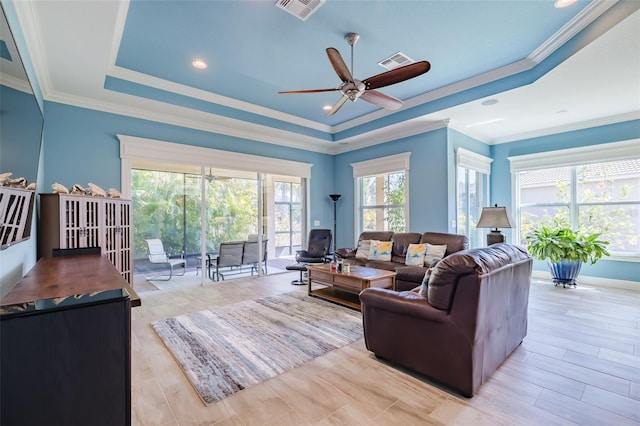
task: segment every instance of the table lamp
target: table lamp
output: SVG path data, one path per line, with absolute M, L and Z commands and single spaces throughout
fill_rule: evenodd
M 475 228 L 495 228 L 487 234 L 487 244 L 488 246 L 493 244 L 505 242 L 505 236 L 497 228 L 513 228 L 513 220 L 505 207 L 499 207 L 496 203 L 494 207 L 484 207 L 479 220 Z

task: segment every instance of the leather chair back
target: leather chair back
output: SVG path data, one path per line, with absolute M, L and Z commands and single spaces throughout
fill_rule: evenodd
M 330 252 L 331 248 L 332 236 L 331 230 L 327 229 L 314 229 L 310 231 L 308 241 L 308 246 L 307 250 L 301 250 L 296 253 L 296 262 L 307 263 L 323 263 L 326 257 Z

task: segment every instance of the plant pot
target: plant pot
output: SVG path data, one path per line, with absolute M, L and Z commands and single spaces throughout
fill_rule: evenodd
M 581 270 L 582 262 L 580 261 L 568 261 L 565 260 L 555 263 L 548 262 L 553 281 L 556 286 L 561 284 L 563 287 L 570 286 L 576 286 L 576 280 Z

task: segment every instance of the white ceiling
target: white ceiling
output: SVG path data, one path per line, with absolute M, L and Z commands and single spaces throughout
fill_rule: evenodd
M 548 56 L 561 46 L 548 46 L 553 43 L 567 43 L 571 30 L 576 31 L 592 22 L 583 16 L 582 23 L 575 18 L 523 59 L 507 65 L 497 62 L 495 68 L 460 80 L 452 73 L 452 82 L 415 96 L 404 97 L 405 105 L 396 116 L 385 110 L 366 110 L 343 121 L 331 123 L 294 114 L 288 108 L 274 109 L 268 105 L 269 100 L 254 99 L 243 93 L 221 95 L 213 90 L 204 90 L 196 84 L 174 81 L 118 65 L 118 54 L 123 48 L 125 29 L 134 22 L 128 20 L 130 2 L 88 0 L 82 1 L 16 1 L 15 6 L 44 96 L 46 100 L 164 122 L 213 132 L 329 153 L 336 153 L 421 132 L 446 125 L 491 144 L 640 118 L 640 2 L 633 0 L 625 3 L 629 16 L 528 85 L 485 96 L 450 107 L 428 107 L 460 90 L 478 88 L 494 79 L 504 79 L 530 68 L 537 55 Z M 216 106 L 207 110 L 143 95 L 143 91 L 106 90 L 110 79 L 182 96 Z M 255 40 L 254 50 L 266 49 L 257 42 L 261 34 L 236 40 L 233 36 L 217 41 L 246 49 Z M 589 3 L 590 20 L 595 20 L 617 1 L 597 1 Z M 306 57 L 294 60 L 309 64 L 316 59 L 332 73 L 324 52 L 315 50 Z M 314 18 L 321 19 L 321 12 L 328 13 L 342 2 L 329 1 L 304 23 L 308 27 Z M 326 87 L 309 76 L 305 87 L 279 87 L 275 90 Z M 359 32 L 368 34 L 377 30 L 366 27 L 366 15 L 354 20 L 360 24 Z M 152 48 L 141 60 L 158 60 Z M 348 63 L 348 45 L 337 45 Z M 393 8 L 394 1 L 374 2 L 381 7 Z M 297 19 L 278 10 L 277 19 Z M 480 105 L 485 99 L 497 99 L 498 103 L 488 106 Z M 344 114 L 356 114 L 356 104 L 347 105 L 342 109 L 355 108 Z M 434 58 L 413 57 L 432 61 L 432 70 L 439 65 Z M 291 95 L 291 99 L 300 96 L 300 102 L 308 102 L 308 95 Z M 234 114 L 219 113 L 221 107 L 234 109 Z M 290 70 L 286 61 L 282 61 L 283 74 Z M 172 1 L 153 2 L 160 8 Z M 441 34 L 443 40 L 456 35 Z M 410 113 L 426 107 L 422 114 Z M 182 28 L 182 32 L 197 31 L 191 28 Z M 427 79 L 429 73 L 415 79 Z M 395 31 L 412 31 L 396 27 Z M 264 7 L 265 2 L 252 2 Z M 302 25 L 295 21 L 290 26 Z M 505 43 L 516 43 L 506 38 Z

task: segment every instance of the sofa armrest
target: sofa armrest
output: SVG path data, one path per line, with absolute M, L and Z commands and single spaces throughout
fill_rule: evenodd
M 383 310 L 438 323 L 442 323 L 447 321 L 447 312 L 435 308 L 430 305 L 426 297 L 420 295 L 416 292 L 410 291 L 397 292 L 389 289 L 377 288 L 370 288 L 363 290 L 360 294 L 360 299 L 362 306 L 362 311 L 373 309 Z
M 348 258 L 355 257 L 357 249 L 353 248 L 340 248 L 335 250 L 335 254 L 339 257 L 344 259 Z

